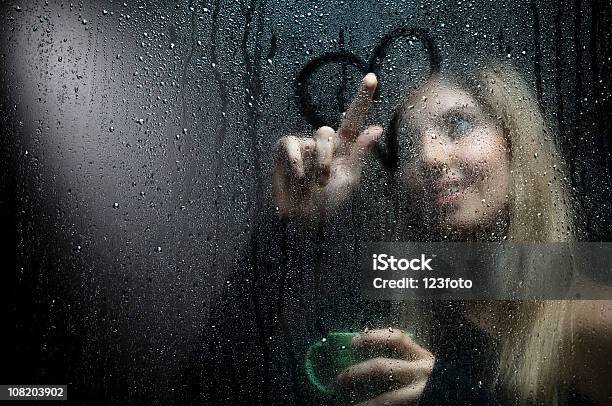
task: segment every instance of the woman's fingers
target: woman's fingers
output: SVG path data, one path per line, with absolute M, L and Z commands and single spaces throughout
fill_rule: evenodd
M 294 136 L 287 136 L 280 139 L 276 144 L 274 151 L 274 162 L 276 167 L 284 172 L 289 179 L 302 179 L 306 174 L 307 166 L 309 157 L 313 155 L 316 147 L 314 138 L 301 138 Z
M 300 178 L 304 176 L 304 166 L 302 158 L 300 142 L 298 138 L 294 136 L 287 136 L 278 140 L 274 148 L 273 154 L 275 166 L 283 170 L 292 177 Z
M 356 406 L 404 406 L 417 405 L 419 400 L 421 397 L 427 382 L 423 382 L 419 382 L 412 385 L 400 388 L 396 390 L 384 393 L 372 399 L 357 404 Z
M 349 158 L 352 163 L 358 164 L 362 162 L 364 157 L 371 149 L 381 136 L 383 132 L 383 128 L 374 124 L 373 126 L 370 126 L 360 133 L 356 140 L 350 147 Z
M 376 75 L 372 73 L 368 73 L 362 80 L 358 91 L 347 111 L 338 131 L 338 135 L 342 140 L 352 142 L 357 138 L 362 127 L 365 125 L 370 104 L 377 86 L 377 80 Z
M 336 162 L 337 164 L 334 172 L 334 176 L 343 180 L 346 185 L 351 187 L 355 187 L 360 177 L 361 171 L 365 156 L 372 148 L 381 135 L 384 130 L 379 126 L 371 126 L 362 131 L 354 143 L 350 144 L 346 143 L 339 143 L 336 149 L 336 154 L 338 158 Z M 349 150 L 346 152 L 342 150 L 345 148 Z
M 375 386 L 381 387 L 401 384 L 406 385 L 412 383 L 419 374 L 422 367 L 419 363 L 398 359 L 380 357 L 367 360 L 349 367 L 340 373 L 337 377 L 337 382 L 340 387 L 348 389 L 361 386 L 377 384 Z
M 379 329 L 361 333 L 353 337 L 352 346 L 357 349 L 365 350 L 365 352 L 389 354 L 390 352 L 399 355 L 399 359 L 391 357 L 396 355 L 386 355 L 369 359 L 351 366 L 340 373 L 337 377 L 337 384 L 353 399 L 370 399 L 359 405 L 393 405 L 416 404 L 421 395 L 434 364 L 434 356 L 428 351 L 414 342 L 406 333 L 399 329 Z
M 424 358 L 432 358 L 431 353 L 416 343 L 401 329 L 377 329 L 360 333 L 353 337 L 352 342 L 353 347 L 358 348 L 386 349 L 395 351 L 404 359 L 414 360 Z
M 383 132 L 380 126 L 371 126 L 357 135 L 357 132 L 365 123 L 368 106 L 376 86 L 376 77 L 370 73 L 363 80 L 359 93 L 353 101 L 341 128 L 346 137 L 350 138 L 350 142 L 340 139 L 339 133 L 326 126 L 319 128 L 312 137 L 285 136 L 278 141 L 274 149 L 273 198 L 282 216 L 290 217 L 292 212 L 299 212 L 306 207 L 318 207 L 322 204 L 329 206 L 330 210 L 339 206 L 355 188 L 359 179 L 363 158 Z M 356 135 L 352 135 L 353 130 Z
M 325 186 L 328 182 L 330 176 L 332 161 L 333 161 L 336 133 L 332 128 L 325 126 L 318 129 L 314 137 L 316 145 L 316 179 L 319 186 Z

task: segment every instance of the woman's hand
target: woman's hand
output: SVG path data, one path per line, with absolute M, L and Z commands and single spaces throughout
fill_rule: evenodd
M 377 83 L 376 75 L 369 73 L 362 81 L 358 92 L 347 111 L 337 132 L 329 127 L 320 127 L 312 137 L 285 136 L 278 141 L 274 149 L 273 198 L 282 218 L 307 222 L 317 219 L 323 210 L 332 211 L 336 209 L 347 200 L 358 185 L 364 156 L 371 148 L 382 133 L 382 128 L 378 126 L 371 126 L 361 131 L 366 122 L 367 114 Z
M 376 351 L 385 351 L 395 354 L 393 358 L 380 357 L 372 358 L 347 368 L 338 375 L 337 380 L 338 385 L 350 394 L 351 398 L 358 398 L 363 401 L 358 406 L 375 406 L 416 405 L 421 397 L 428 378 L 432 371 L 435 359 L 432 353 L 415 343 L 409 336 L 399 329 L 383 329 L 364 332 L 354 336 L 352 343 L 354 348 Z

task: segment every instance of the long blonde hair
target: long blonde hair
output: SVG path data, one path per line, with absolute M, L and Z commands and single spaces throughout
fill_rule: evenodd
M 512 192 L 509 227 L 506 238 L 519 242 L 568 242 L 570 247 L 576 233 L 572 225 L 571 206 L 563 164 L 556 147 L 554 134 L 526 83 L 513 68 L 503 65 L 499 65 L 491 69 L 483 70 L 480 75 L 481 89 L 480 96 L 498 117 L 510 142 Z M 513 397 L 516 404 L 563 404 L 567 402 L 568 377 L 564 354 L 567 349 L 566 339 L 570 309 L 569 302 L 564 300 L 522 301 L 515 308 L 515 313 L 503 319 L 512 327 L 501 338 L 499 377 L 508 396 Z M 563 269 L 538 266 L 538 261 L 527 261 L 528 267 L 523 272 L 542 283 L 567 277 L 572 268 L 568 266 Z

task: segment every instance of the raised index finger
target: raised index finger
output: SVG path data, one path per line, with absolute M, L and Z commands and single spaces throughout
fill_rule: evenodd
M 361 127 L 365 126 L 369 106 L 372 100 L 377 84 L 377 79 L 375 73 L 368 73 L 362 80 L 358 92 L 352 101 L 347 111 L 338 131 L 338 134 L 341 139 L 347 141 L 354 141 L 359 134 Z

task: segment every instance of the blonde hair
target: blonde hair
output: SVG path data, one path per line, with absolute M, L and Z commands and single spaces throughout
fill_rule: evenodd
M 570 204 L 562 162 L 555 144 L 554 133 L 546 123 L 542 111 L 525 82 L 513 68 L 502 65 L 482 71 L 480 75 L 481 89 L 480 96 L 500 120 L 510 143 L 512 190 L 509 225 L 507 238 L 519 242 L 572 242 L 575 234 L 572 225 Z M 568 376 L 564 366 L 569 310 L 569 302 L 560 300 L 522 302 L 515 308 L 517 313 L 503 319 L 512 326 L 501 338 L 499 377 L 508 396 L 513 397 L 516 404 L 563 404 L 567 402 Z M 565 278 L 572 267 L 555 268 L 538 265 L 538 261 L 527 261 L 526 276 L 536 280 L 535 285 Z

